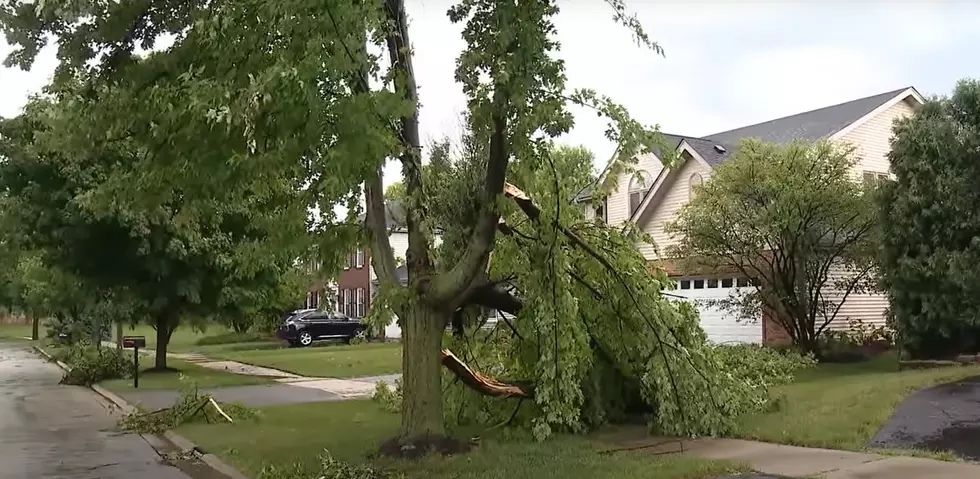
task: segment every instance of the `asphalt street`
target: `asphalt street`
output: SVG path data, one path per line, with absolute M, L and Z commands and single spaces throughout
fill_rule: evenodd
M 63 370 L 38 356 L 25 344 L 0 341 L 0 479 L 117 479 L 129 478 L 152 479 L 190 479 L 187 475 L 169 464 L 138 434 L 117 432 L 116 427 L 118 417 L 112 414 L 106 401 L 88 388 L 58 385 Z

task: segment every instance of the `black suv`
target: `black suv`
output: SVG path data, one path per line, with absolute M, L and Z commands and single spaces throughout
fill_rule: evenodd
M 297 310 L 285 319 L 282 325 L 277 330 L 276 335 L 285 340 L 292 346 L 310 346 L 315 340 L 342 339 L 349 342 L 354 338 L 364 339 L 366 335 L 366 326 L 361 324 L 359 320 L 351 318 L 338 312 L 329 312 L 313 310 Z

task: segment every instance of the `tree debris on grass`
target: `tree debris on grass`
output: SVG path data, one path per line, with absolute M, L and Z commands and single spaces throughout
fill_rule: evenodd
M 196 385 L 192 384 L 183 390 L 179 398 L 173 406 L 148 412 L 140 411 L 128 414 L 120 421 L 121 429 L 141 433 L 157 434 L 177 427 L 183 424 L 203 420 L 209 422 L 225 422 L 234 423 L 240 421 L 257 419 L 260 414 L 257 410 L 235 403 L 221 405 L 209 394 L 200 392 Z

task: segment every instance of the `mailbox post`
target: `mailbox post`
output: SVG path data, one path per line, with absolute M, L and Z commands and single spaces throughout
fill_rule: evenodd
M 134 388 L 138 388 L 139 364 L 139 350 L 141 347 L 145 347 L 145 336 L 124 336 L 122 339 L 123 348 L 133 348 L 134 354 Z

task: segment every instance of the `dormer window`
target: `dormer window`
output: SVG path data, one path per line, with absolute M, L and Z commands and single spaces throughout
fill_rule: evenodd
M 652 185 L 651 177 L 649 173 L 643 170 L 640 170 L 631 178 L 629 186 L 629 199 L 630 217 L 634 214 L 639 207 L 646 193 Z
M 703 184 L 703 176 L 699 173 L 693 173 L 689 178 L 689 200 L 694 198 L 695 193 L 695 189 Z

